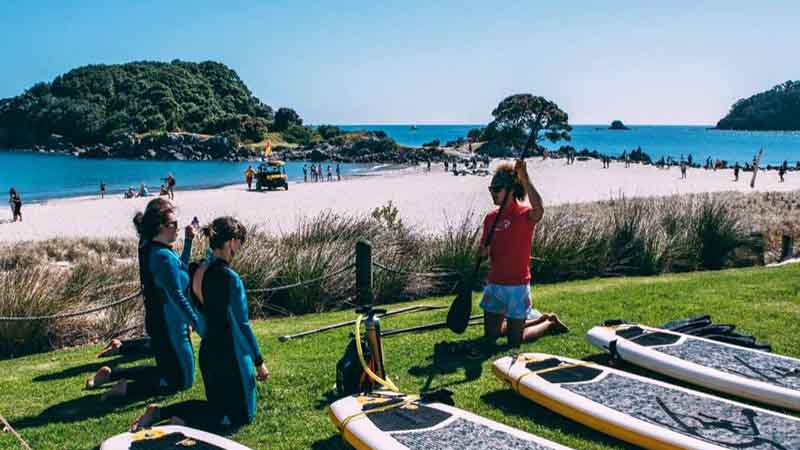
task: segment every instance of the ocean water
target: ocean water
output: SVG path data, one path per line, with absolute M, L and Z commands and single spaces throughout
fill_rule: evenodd
M 157 190 L 167 173 L 174 173 L 178 189 L 209 187 L 243 182 L 243 172 L 251 162 L 178 162 L 111 160 L 81 160 L 72 156 L 0 151 L 0 191 L 4 192 L 12 186 L 22 192 L 24 201 L 33 201 L 51 198 L 96 194 L 101 181 L 105 181 L 110 193 L 121 192 L 131 186 L 136 188 L 143 182 L 152 190 Z M 699 163 L 708 157 L 740 163 L 750 162 L 759 148 L 764 148 L 763 164 L 777 165 L 786 160 L 793 166 L 800 158 L 800 132 L 751 132 L 710 130 L 702 126 L 633 126 L 627 131 L 610 131 L 606 125 L 576 125 L 573 130 L 570 144 L 579 150 L 587 148 L 611 155 L 618 155 L 624 150 L 629 151 L 639 146 L 657 160 L 662 156 L 671 156 L 676 159 L 690 155 Z M 469 130 L 481 125 L 419 125 L 413 130 L 410 125 L 339 125 L 343 130 L 382 130 L 402 145 L 417 147 L 438 138 L 442 144 L 465 136 Z M 358 174 L 380 169 L 380 166 L 342 164 L 343 174 Z M 302 180 L 302 162 L 290 162 L 285 166 L 290 180 Z M 565 141 L 556 145 L 546 144 L 555 149 Z
M 630 130 L 624 131 L 608 130 L 608 125 L 575 125 L 572 130 L 570 143 L 562 141 L 555 145 L 545 142 L 545 147 L 554 148 L 568 144 L 579 150 L 586 148 L 614 156 L 620 155 L 624 150 L 629 151 L 639 146 L 656 160 L 663 156 L 671 156 L 676 159 L 692 155 L 694 161 L 701 162 L 708 158 L 726 160 L 732 164 L 737 161 L 741 163 L 750 162 L 759 148 L 764 148 L 763 164 L 779 164 L 786 160 L 794 165 L 800 158 L 800 132 L 753 132 L 712 130 L 705 126 L 630 126 Z M 382 130 L 402 145 L 417 147 L 438 138 L 443 146 L 446 142 L 465 136 L 469 130 L 484 125 L 418 125 L 416 131 L 409 125 L 339 125 L 343 130 Z
M 133 186 L 136 191 L 143 182 L 152 193 L 157 193 L 167 174 L 171 172 L 176 179 L 176 189 L 184 189 L 223 186 L 238 183 L 244 184 L 244 172 L 249 165 L 257 166 L 256 162 L 175 161 L 95 160 L 79 159 L 69 155 L 43 154 L 28 152 L 0 152 L 0 192 L 5 193 L 13 185 L 22 195 L 23 201 L 29 202 L 55 198 L 98 194 L 101 180 L 107 184 L 107 192 L 116 195 Z M 341 164 L 342 175 L 364 174 L 374 169 L 373 165 L 353 164 Z M 302 167 L 304 162 L 288 162 L 285 167 L 290 181 L 303 181 Z M 330 166 L 335 178 L 335 165 Z

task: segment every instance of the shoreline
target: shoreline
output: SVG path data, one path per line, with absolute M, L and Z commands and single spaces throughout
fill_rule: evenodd
M 342 181 L 308 183 L 293 182 L 288 191 L 248 191 L 242 182 L 215 188 L 176 190 L 175 198 L 180 224 L 188 224 L 196 215 L 203 224 L 221 215 L 235 216 L 248 225 L 279 233 L 293 231 L 300 219 L 328 211 L 338 214 L 366 214 L 391 202 L 397 208 L 404 223 L 423 232 L 436 232 L 459 222 L 472 211 L 479 218 L 493 207 L 487 189 L 491 176 L 453 176 L 451 172 L 444 173 L 442 164 L 433 164 L 429 173 L 423 165 L 345 177 Z M 731 191 L 748 192 L 786 192 L 800 190 L 800 175 L 796 172 L 787 173 L 786 182 L 780 184 L 776 172 L 760 171 L 755 190 L 748 187 L 752 172 L 742 172 L 738 183 L 734 182 L 731 169 L 711 170 L 690 168 L 686 179 L 681 181 L 679 169 L 658 169 L 653 166 L 634 164 L 629 168 L 615 162 L 610 169 L 603 169 L 600 160 L 579 161 L 568 167 L 562 159 L 527 159 L 529 172 L 547 207 L 575 203 L 586 203 L 624 197 L 649 197 Z M 101 200 L 98 195 L 52 199 L 40 204 L 26 203 L 23 207 L 23 222 L 9 223 L 10 212 L 0 213 L 0 243 L 39 241 L 56 238 L 134 238 L 135 234 L 130 221 L 136 211 L 141 211 L 152 197 L 124 199 L 118 193 Z

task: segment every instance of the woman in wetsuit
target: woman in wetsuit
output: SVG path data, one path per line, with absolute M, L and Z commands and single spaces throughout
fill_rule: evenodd
M 113 388 L 103 395 L 103 399 L 114 396 L 137 395 L 162 395 L 190 388 L 194 379 L 194 354 L 190 339 L 190 327 L 202 334 L 204 325 L 188 298 L 189 277 L 187 264 L 191 254 L 192 241 L 196 232 L 192 226 L 186 226 L 184 247 L 180 259 L 172 249 L 178 237 L 178 221 L 172 204 L 167 200 L 158 198 L 149 202 L 144 213 L 137 213 L 133 220 L 140 238 L 139 251 L 140 279 L 143 293 L 145 310 L 145 329 L 151 340 L 151 346 L 157 366 L 141 367 L 129 369 L 112 369 L 105 365 L 86 382 L 87 389 L 93 389 L 111 381 L 118 381 Z
M 237 428 L 250 422 L 255 418 L 256 396 L 255 380 L 265 381 L 270 375 L 261 355 L 257 342 L 249 324 L 247 302 L 244 286 L 238 274 L 230 268 L 230 263 L 245 241 L 246 228 L 231 216 L 217 219 L 202 231 L 208 238 L 213 254 L 194 271 L 191 288 L 193 296 L 204 319 L 206 327 L 200 350 L 200 365 L 205 387 L 207 402 L 187 402 L 166 406 L 150 405 L 145 413 L 133 424 L 132 430 L 148 426 L 167 418 L 174 424 L 186 424 L 209 431 L 220 432 Z

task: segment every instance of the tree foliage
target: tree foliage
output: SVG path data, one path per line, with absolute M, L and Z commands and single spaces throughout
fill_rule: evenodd
M 27 145 L 45 141 L 52 134 L 57 134 L 76 144 L 109 143 L 128 133 L 141 133 L 157 131 L 184 131 L 200 133 L 233 135 L 242 140 L 261 140 L 273 118 L 273 109 L 254 96 L 234 71 L 221 63 L 211 62 L 194 63 L 175 60 L 170 63 L 154 62 L 139 62 L 117 65 L 91 65 L 78 68 L 57 77 L 51 83 L 37 83 L 19 96 L 0 101 L 0 129 L 7 129 L 8 146 Z
M 487 140 L 500 140 L 508 143 L 514 147 L 526 149 L 537 149 L 539 141 L 546 139 L 554 143 L 563 139 L 569 141 L 572 128 L 568 123 L 568 114 L 560 109 L 557 104 L 542 97 L 529 94 L 517 94 L 508 97 L 502 101 L 498 105 L 492 112 L 494 119 L 483 132 Z
M 280 107 L 275 114 L 275 120 L 273 130 L 279 132 L 283 132 L 289 129 L 290 125 L 302 125 L 302 120 L 297 112 L 290 108 Z
M 759 93 L 745 99 L 741 99 L 734 103 L 729 113 L 719 121 L 716 128 L 721 129 L 765 131 L 770 130 L 786 131 L 800 130 L 800 81 L 786 81 L 785 83 L 778 85 L 767 91 Z

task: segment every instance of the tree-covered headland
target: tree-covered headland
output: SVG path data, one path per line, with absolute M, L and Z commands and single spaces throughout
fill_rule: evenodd
M 737 101 L 733 105 L 729 113 L 717 123 L 716 129 L 733 130 L 772 131 L 793 131 L 800 130 L 800 81 L 787 81 L 768 90 Z

